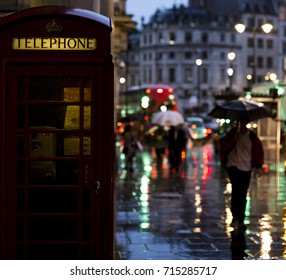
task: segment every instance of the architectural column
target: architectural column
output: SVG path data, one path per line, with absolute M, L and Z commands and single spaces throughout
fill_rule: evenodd
M 113 17 L 114 5 L 114 1 L 112 0 L 95 0 L 94 4 L 97 5 L 96 2 L 98 2 L 99 8 L 99 13 L 106 16 L 111 18 Z

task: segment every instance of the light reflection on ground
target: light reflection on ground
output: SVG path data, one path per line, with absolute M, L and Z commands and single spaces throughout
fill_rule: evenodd
M 225 171 L 221 168 L 217 158 L 213 153 L 213 148 L 211 144 L 195 146 L 188 150 L 179 174 L 169 174 L 167 154 L 163 161 L 162 170 L 157 171 L 154 152 L 145 149 L 135 161 L 135 170 L 132 174 L 125 171 L 122 164 L 124 157 L 119 157 L 119 167 L 116 185 L 116 204 L 117 208 L 116 235 L 116 246 L 117 258 L 122 259 L 286 259 L 286 194 L 284 173 L 271 171 L 259 180 L 253 178 L 247 200 L 246 221 L 248 227 L 246 233 L 235 233 L 230 226 L 231 219 L 230 202 L 231 186 L 228 181 Z

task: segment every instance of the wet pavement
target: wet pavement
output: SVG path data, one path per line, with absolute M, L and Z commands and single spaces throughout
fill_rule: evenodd
M 213 147 L 210 142 L 203 145 L 195 145 L 187 151 L 186 159 L 179 174 L 169 174 L 168 159 L 164 159 L 162 171 L 157 173 L 154 154 L 148 147 L 137 155 L 134 173 L 127 172 L 122 168 L 123 162 L 122 154 L 118 158 L 118 172 L 116 180 L 116 248 L 115 259 L 130 260 L 210 260 L 253 259 L 286 259 L 286 185 L 283 165 L 276 169 L 275 165 L 269 165 L 269 170 L 259 179 L 253 176 L 249 190 L 245 222 L 247 226 L 246 232 L 235 232 L 230 225 L 231 220 L 230 203 L 231 186 L 229 186 L 226 174 L 213 152 Z

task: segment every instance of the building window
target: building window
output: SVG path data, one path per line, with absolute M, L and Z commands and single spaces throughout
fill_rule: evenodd
M 248 22 L 247 26 L 252 27 L 256 26 L 255 25 L 255 18 L 254 17 L 250 17 L 249 19 L 248 17 Z
M 224 67 L 221 67 L 220 70 L 220 83 L 225 83 L 226 81 L 226 72 Z
M 273 40 L 271 39 L 267 39 L 267 49 L 273 49 Z
M 185 35 L 185 42 L 187 43 L 192 42 L 192 33 L 190 32 L 186 32 Z
M 208 73 L 207 68 L 203 68 L 201 69 L 202 71 L 202 77 L 201 82 L 204 83 L 208 83 Z
M 161 83 L 163 81 L 162 78 L 162 68 L 158 68 L 157 71 L 157 79 L 158 83 Z
M 174 83 L 176 80 L 176 73 L 175 68 L 171 67 L 170 69 L 169 67 L 169 80 L 168 78 L 169 82 Z
M 267 57 L 267 68 L 273 68 L 273 58 L 271 57 Z
M 248 56 L 247 59 L 247 65 L 250 69 L 251 68 L 254 66 L 254 61 L 253 56 Z
M 136 85 L 136 74 L 131 74 L 130 77 L 130 86 L 132 86 Z
M 159 43 L 163 43 L 164 42 L 163 35 L 161 32 L 158 34 L 158 41 Z
M 189 52 L 185 52 L 185 58 L 187 59 L 191 59 L 192 57 L 192 52 L 188 51 Z
M 208 59 L 208 52 L 204 51 L 201 53 L 202 60 L 203 59 L 205 60 Z
M 185 67 L 185 82 L 190 83 L 194 82 L 193 81 L 193 69 L 191 67 L 187 67 L 186 69 Z
M 188 89 L 184 90 L 184 93 L 185 97 L 190 97 L 192 94 L 192 90 Z
M 235 41 L 236 43 L 236 36 L 233 34 L 231 34 L 231 38 L 230 41 L 234 43 Z
M 148 83 L 151 83 L 152 81 L 152 71 L 151 67 L 148 71 Z
M 208 41 L 208 34 L 204 32 L 203 32 L 201 36 L 201 41 L 205 43 L 209 42 Z
M 174 32 L 170 32 L 169 35 L 169 44 L 173 45 L 174 43 L 175 45 L 176 39 L 176 34 Z
M 225 33 L 220 33 L 220 42 L 224 42 L 225 40 Z
M 262 56 L 258 56 L 257 59 L 257 67 L 262 68 L 264 67 L 263 58 Z
M 207 97 L 208 96 L 208 92 L 206 90 L 202 90 L 202 97 Z M 206 107 L 207 105 L 206 104 L 208 103 L 205 103 Z
M 254 42 L 253 38 L 248 38 L 247 42 L 247 46 L 250 48 L 253 48 L 254 44 Z
M 144 68 L 143 71 L 143 83 L 147 83 L 147 77 L 146 68 Z
M 160 52 L 156 53 L 156 60 L 162 60 L 162 54 L 163 53 Z
M 264 47 L 264 43 L 263 39 L 259 38 L 257 44 L 258 48 L 263 48 Z
M 174 59 L 175 57 L 175 52 L 169 52 L 169 56 L 168 54 L 169 59 Z

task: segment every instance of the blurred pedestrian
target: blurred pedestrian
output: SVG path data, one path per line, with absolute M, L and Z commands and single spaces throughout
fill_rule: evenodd
M 246 127 L 247 122 L 238 122 L 237 127 L 232 128 L 221 140 L 220 146 L 221 152 L 221 162 L 226 165 L 226 169 L 232 186 L 231 207 L 231 210 L 233 218 L 231 225 L 234 229 L 246 230 L 246 227 L 244 223 L 246 204 L 247 200 L 246 199 L 248 190 L 250 183 L 252 172 L 255 168 L 257 176 L 262 176 L 262 166 L 264 163 L 264 153 L 261 141 L 255 133 Z
M 125 155 L 125 169 L 132 172 L 134 170 L 133 167 L 133 160 L 136 154 L 137 147 L 136 142 L 135 136 L 133 134 L 131 125 L 127 125 L 124 130 L 123 134 L 123 138 L 124 142 L 123 152 Z
M 169 157 L 170 171 L 173 173 L 177 173 L 179 172 L 179 168 L 182 162 L 182 156 L 181 158 L 182 151 L 186 150 L 187 141 L 188 143 L 188 138 L 185 129 L 184 129 L 180 126 L 172 126 L 168 134 L 168 143 Z
M 159 126 L 157 130 L 154 133 L 154 141 L 153 145 L 155 150 L 156 156 L 156 166 L 158 171 L 160 171 L 162 168 L 163 161 L 166 151 L 167 146 L 168 148 L 168 143 L 167 134 L 164 128 L 165 127 Z

